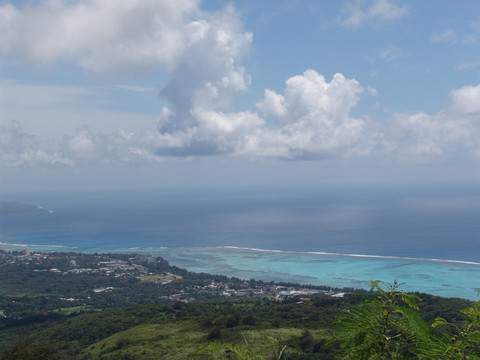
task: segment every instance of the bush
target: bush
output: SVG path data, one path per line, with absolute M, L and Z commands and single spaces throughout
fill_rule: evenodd
M 228 317 L 226 321 L 226 326 L 229 328 L 235 327 L 235 326 L 239 325 L 240 321 L 240 316 L 237 314 L 236 314 Z
M 216 339 L 221 337 L 221 328 L 218 326 L 214 326 L 209 332 L 207 336 L 207 339 L 210 340 Z
M 121 349 L 128 345 L 129 344 L 129 340 L 123 337 L 119 338 L 116 344 L 116 349 Z
M 244 316 L 242 320 L 243 324 L 248 325 L 255 325 L 256 323 L 256 317 L 251 314 Z
M 313 337 L 309 330 L 304 330 L 300 339 L 300 346 L 304 352 L 310 353 L 313 352 L 314 348 L 314 342 Z

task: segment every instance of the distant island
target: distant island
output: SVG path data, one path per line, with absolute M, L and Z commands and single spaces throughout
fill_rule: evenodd
M 0 214 L 4 214 L 25 213 L 53 213 L 53 211 L 41 207 L 37 205 L 29 204 L 24 203 L 16 201 L 0 201 Z

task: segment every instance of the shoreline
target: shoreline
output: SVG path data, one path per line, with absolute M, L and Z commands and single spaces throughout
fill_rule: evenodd
M 192 272 L 266 281 L 289 282 L 306 285 L 369 289 L 369 281 L 382 279 L 388 282 L 398 281 L 405 284 L 405 291 L 412 292 L 418 291 L 444 297 L 457 297 L 470 300 L 478 300 L 477 290 L 480 286 L 475 279 L 480 279 L 480 263 L 464 261 L 384 256 L 315 252 L 301 252 L 227 246 L 205 247 L 135 247 L 108 249 L 95 248 L 83 249 L 76 247 L 45 245 L 28 246 L 24 244 L 10 244 L 0 241 L 0 249 L 12 251 L 28 248 L 33 252 L 67 252 L 91 254 L 98 253 L 128 253 L 157 256 L 164 258 L 172 265 Z
M 155 247 L 135 247 L 107 249 L 101 248 L 87 248 L 83 249 L 78 246 L 43 244 L 37 244 L 6 243 L 0 241 L 0 249 L 7 248 L 28 248 L 37 251 L 57 251 L 55 250 L 35 250 L 44 248 L 51 249 L 70 249 L 76 252 L 86 253 L 99 252 L 118 252 L 131 251 L 141 253 L 155 251 L 159 251 L 180 249 L 203 250 L 211 250 L 220 249 L 258 253 L 286 254 L 299 255 L 312 255 L 338 257 L 388 260 L 411 261 L 418 262 L 428 262 L 443 263 L 463 265 L 476 266 L 480 267 L 480 262 L 454 259 L 427 258 L 423 257 L 398 256 L 390 255 L 363 254 L 334 252 L 312 251 L 298 251 L 290 250 L 268 249 L 234 246 L 230 245 L 214 246 L 194 246 L 186 247 L 182 246 L 172 247 L 163 246 Z

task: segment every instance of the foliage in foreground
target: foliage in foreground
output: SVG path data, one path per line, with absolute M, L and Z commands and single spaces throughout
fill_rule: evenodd
M 392 284 L 387 284 L 381 281 L 371 281 L 372 288 L 378 294 L 377 298 L 364 300 L 360 306 L 350 308 L 343 314 L 337 317 L 338 327 L 335 331 L 334 335 L 327 344 L 328 347 L 339 346 L 341 350 L 337 358 L 342 359 L 369 360 L 412 359 L 461 360 L 480 360 L 480 302 L 476 302 L 470 307 L 461 311 L 464 319 L 460 326 L 450 323 L 443 318 L 436 318 L 431 327 L 447 326 L 453 328 L 453 335 L 449 332 L 445 332 L 438 336 L 432 335 L 429 327 L 418 312 L 419 308 L 417 302 L 421 300 L 417 295 L 409 294 L 399 290 L 400 285 L 396 281 Z M 245 348 L 238 345 L 222 348 L 210 343 L 209 347 L 201 347 L 198 353 L 208 355 L 207 359 L 219 359 L 260 360 L 265 358 L 254 355 Z M 284 346 L 282 352 L 271 358 L 277 360 L 284 359 Z
M 399 285 L 396 281 L 390 285 L 380 281 L 371 281 L 372 288 L 378 292 L 378 298 L 365 300 L 360 307 L 350 308 L 347 313 L 340 316 L 336 319 L 340 325 L 331 341 L 330 346 L 338 341 L 344 350 L 341 359 L 446 359 L 458 359 L 469 360 L 480 359 L 480 301 L 468 308 L 461 311 L 464 317 L 463 326 L 451 324 L 442 318 L 437 318 L 431 327 L 444 326 L 453 326 L 455 331 L 453 337 L 444 332 L 440 337 L 431 335 L 429 328 L 420 315 L 417 301 L 421 300 L 418 296 L 399 291 Z
M 471 360 L 476 359 L 480 359 L 480 302 L 476 302 L 470 307 L 461 311 L 465 319 L 465 323 L 462 327 L 449 323 L 444 318 L 437 318 L 432 327 L 443 326 L 452 326 L 455 330 L 455 335 L 451 337 L 446 334 L 443 334 L 432 347 L 431 352 L 438 359 L 467 359 Z
M 418 358 L 422 349 L 428 348 L 430 344 L 430 335 L 428 327 L 418 313 L 418 296 L 398 291 L 399 285 L 396 281 L 393 285 L 388 285 L 380 281 L 371 281 L 372 286 L 378 293 L 377 298 L 364 301 L 361 306 L 349 309 L 346 314 L 339 316 L 337 320 L 340 326 L 330 344 L 339 342 L 344 350 L 343 359 L 393 359 Z

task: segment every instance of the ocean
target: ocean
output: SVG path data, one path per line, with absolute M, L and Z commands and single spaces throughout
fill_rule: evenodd
M 27 247 L 34 251 L 133 252 L 147 253 L 164 257 L 172 264 L 192 271 L 222 274 L 235 277 L 326 285 L 336 287 L 369 288 L 369 280 L 398 281 L 404 284 L 404 290 L 425 292 L 442 296 L 479 300 L 477 290 L 480 286 L 480 186 L 450 187 L 340 187 L 295 188 L 291 187 L 249 188 L 136 190 L 71 193 L 63 192 L 2 194 L 2 200 L 13 200 L 36 204 L 53 211 L 48 213 L 0 214 L 0 249 L 17 250 Z

